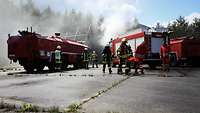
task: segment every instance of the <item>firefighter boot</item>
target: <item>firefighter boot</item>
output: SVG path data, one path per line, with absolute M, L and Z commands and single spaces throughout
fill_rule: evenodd
M 136 67 L 135 70 L 135 75 L 136 75 L 140 74 L 138 72 L 138 67 Z
M 144 70 L 142 66 L 141 69 L 141 74 L 144 74 Z
M 103 68 L 103 73 L 105 73 L 105 68 Z
M 118 74 L 122 74 L 123 73 L 121 68 L 118 68 L 117 73 Z
M 105 73 L 105 69 L 106 65 L 104 63 L 103 67 L 103 71 L 102 69 L 103 73 Z
M 92 68 L 94 68 L 94 62 L 93 60 Z
M 112 72 L 111 68 L 109 68 L 109 74 L 113 73 Z
M 125 69 L 125 75 L 129 75 L 130 71 L 130 69 Z

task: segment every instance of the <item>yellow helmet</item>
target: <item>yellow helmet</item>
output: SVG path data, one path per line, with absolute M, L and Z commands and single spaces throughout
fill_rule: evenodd
M 58 44 L 57 49 L 61 49 L 61 46 L 59 45 Z
M 122 41 L 123 42 L 125 43 L 129 41 L 128 40 L 127 38 L 123 38 Z
M 84 48 L 85 51 L 89 50 L 87 49 L 89 48 Z

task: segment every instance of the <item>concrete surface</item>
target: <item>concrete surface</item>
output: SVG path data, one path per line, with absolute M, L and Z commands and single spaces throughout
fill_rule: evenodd
M 4 79 L 0 80 L 0 97 L 10 99 L 26 102 L 41 106 L 47 107 L 54 106 L 66 107 L 71 104 L 74 103 L 78 103 L 85 99 L 90 97 L 95 94 L 100 90 L 104 89 L 110 86 L 115 82 L 125 77 L 116 75 L 117 76 L 108 76 L 106 73 L 105 76 L 98 76 L 98 72 L 102 74 L 100 70 L 79 70 L 75 70 L 73 71 L 66 72 L 60 73 L 42 74 L 30 75 L 26 76 L 25 74 L 21 74 L 24 76 L 15 77 L 11 77 L 8 79 Z M 93 71 L 95 71 L 96 75 L 94 75 Z
M 105 113 L 109 112 L 130 113 L 199 113 L 200 111 L 200 82 L 200 73 L 199 75 L 200 70 L 196 69 L 176 69 L 167 74 L 171 77 L 159 77 L 153 76 L 159 73 L 158 71 L 150 71 L 149 74 L 142 76 L 138 76 L 132 77 L 118 86 L 117 88 L 113 88 L 112 90 L 98 98 L 89 102 L 83 106 L 83 111 L 89 113 Z M 180 74 L 185 74 L 186 76 L 179 77 Z
M 169 73 L 165 73 L 169 77 L 159 77 L 164 74 L 159 70 L 145 70 L 145 75 L 133 76 L 96 98 L 91 100 L 83 105 L 81 111 L 89 113 L 106 113 L 110 111 L 114 112 L 125 113 L 186 113 L 191 112 L 195 113 L 200 111 L 199 104 L 200 106 L 200 72 L 199 68 L 189 68 L 173 68 Z M 113 69 L 113 74 L 109 75 L 107 71 L 105 75 L 102 72 L 102 67 L 88 70 L 81 69 L 79 70 L 70 70 L 62 72 L 49 73 L 47 70 L 42 73 L 26 74 L 23 69 L 21 72 L 15 71 L 0 72 L 0 97 L 5 99 L 9 99 L 13 102 L 21 101 L 30 103 L 44 107 L 54 106 L 58 106 L 62 108 L 75 103 L 79 103 L 86 99 L 91 97 L 100 91 L 105 89 L 111 86 L 115 83 L 127 77 L 125 75 L 116 75 L 116 69 Z

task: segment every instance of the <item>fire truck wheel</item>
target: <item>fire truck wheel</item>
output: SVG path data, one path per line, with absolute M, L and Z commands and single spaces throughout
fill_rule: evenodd
M 61 67 L 62 70 L 66 70 L 68 66 L 68 64 L 63 64 Z
M 29 73 L 34 71 L 35 67 L 34 69 L 34 66 L 28 64 L 23 66 L 25 70 Z
M 74 69 L 78 69 L 79 67 L 79 65 L 77 64 L 73 64 Z
M 54 65 L 49 65 L 48 67 L 50 71 L 55 71 L 55 69 Z
M 45 66 L 43 65 L 38 65 L 36 68 L 36 69 L 38 72 L 43 71 L 43 70 Z

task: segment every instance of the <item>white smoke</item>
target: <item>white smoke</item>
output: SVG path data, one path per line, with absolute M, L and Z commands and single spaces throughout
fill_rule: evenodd
M 18 34 L 17 31 L 19 30 L 23 30 L 29 27 L 29 32 L 30 30 L 30 26 L 32 26 L 34 31 L 40 33 L 44 35 L 51 35 L 58 31 L 63 24 L 61 23 L 62 21 L 61 17 L 58 13 L 58 15 L 53 15 L 57 13 L 52 13 L 53 11 L 49 11 L 50 9 L 48 10 L 47 6 L 42 12 L 38 7 L 35 6 L 36 4 L 30 0 L 0 0 L 0 53 L 0 66 L 5 66 L 9 64 L 9 60 L 7 54 L 8 54 L 7 51 L 8 51 L 7 44 L 8 34 L 14 35 Z
M 104 45 L 108 42 L 109 42 L 111 38 L 115 38 L 119 35 L 125 33 L 130 27 L 135 26 L 133 25 L 138 23 L 134 23 L 136 10 L 134 6 L 126 3 L 122 4 L 118 4 L 110 9 L 112 13 L 113 14 L 111 14 L 105 18 L 105 22 L 103 23 L 102 28 L 104 31 L 104 38 L 103 36 L 102 42 Z
M 104 21 L 100 29 L 104 31 L 104 35 L 101 41 L 101 44 L 104 45 L 110 41 L 110 39 L 115 37 L 119 35 L 120 34 L 122 34 L 128 29 L 135 24 L 138 24 L 133 22 L 136 17 L 137 12 L 138 13 L 136 6 L 137 5 L 137 1 L 135 0 L 96 0 L 84 0 L 84 2 L 81 2 L 83 0 L 65 0 L 65 3 L 66 5 L 75 6 L 76 8 L 77 4 L 79 7 L 78 9 L 88 12 L 90 12 L 98 16 L 99 15 L 103 16 L 104 17 Z M 79 4 L 80 3 L 80 5 L 78 5 Z
M 68 17 L 66 21 L 63 24 L 63 17 L 59 14 L 49 17 L 48 14 L 48 9 L 45 13 L 41 13 L 49 6 L 55 12 L 61 12 L 61 14 L 64 14 L 66 10 L 70 11 L 73 9 L 77 10 L 83 14 L 86 15 L 90 13 L 95 15 L 96 22 L 100 16 L 104 18 L 99 29 L 104 31 L 103 37 L 100 44 L 104 45 L 110 41 L 110 39 L 115 37 L 118 35 L 124 33 L 128 29 L 135 24 L 134 22 L 135 16 L 137 12 L 136 4 L 137 0 L 83 0 L 50 0 L 46 1 L 42 0 L 33 0 L 31 1 L 35 4 L 31 4 L 37 7 L 32 9 L 33 6 L 29 5 L 23 6 L 25 4 L 29 3 L 31 0 L 0 0 L 0 53 L 0 66 L 8 63 L 9 61 L 7 57 L 7 34 L 11 33 L 12 34 L 16 34 L 18 30 L 24 29 L 28 26 L 33 26 L 34 31 L 47 35 L 52 34 L 56 32 L 62 28 L 62 26 L 69 26 L 65 30 L 77 32 L 73 29 L 83 29 L 88 29 L 88 27 L 92 22 L 88 19 L 84 17 L 86 19 L 82 22 L 75 22 L 77 25 L 72 24 L 73 20 Z M 40 17 L 36 15 L 41 14 Z M 81 20 L 78 17 L 77 20 Z M 31 10 L 34 9 L 34 11 Z

